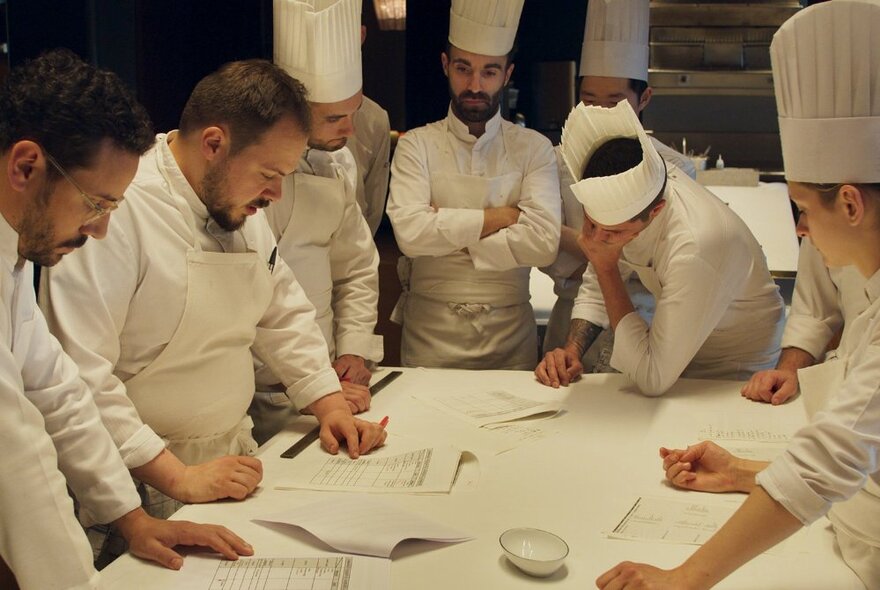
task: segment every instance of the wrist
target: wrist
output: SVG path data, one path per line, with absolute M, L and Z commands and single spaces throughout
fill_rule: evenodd
M 734 479 L 733 484 L 736 491 L 750 493 L 756 487 L 756 475 L 767 466 L 767 462 L 749 460 L 740 458 L 736 458 L 734 468 Z
M 582 349 L 580 344 L 569 339 L 563 347 L 565 351 L 573 355 L 579 359 L 583 357 L 585 350 Z
M 341 411 L 351 415 L 348 403 L 341 392 L 335 392 L 324 396 L 313 402 L 306 408 L 318 419 L 319 423 L 323 423 L 326 416 L 333 413 Z
M 136 532 L 143 522 L 150 518 L 143 509 L 142 507 L 138 507 L 122 516 L 111 523 L 123 536 L 130 545 L 132 539 L 136 534 Z

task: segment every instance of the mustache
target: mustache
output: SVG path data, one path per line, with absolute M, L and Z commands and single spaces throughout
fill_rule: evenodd
M 83 235 L 78 238 L 66 241 L 58 245 L 59 248 L 79 248 L 83 246 L 88 240 L 88 236 Z
M 271 204 L 270 200 L 262 198 L 258 198 L 251 202 L 249 205 L 258 209 L 266 208 Z
M 479 92 L 472 92 L 467 90 L 458 95 L 459 100 L 464 100 L 468 99 L 477 100 L 483 100 L 490 103 L 491 98 L 487 93 Z

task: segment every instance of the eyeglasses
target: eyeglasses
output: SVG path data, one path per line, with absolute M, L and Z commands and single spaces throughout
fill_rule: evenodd
M 83 190 L 45 148 L 42 148 L 46 158 L 67 181 L 76 189 L 92 211 L 92 215 L 87 219 L 86 224 L 93 222 L 117 209 L 124 199 L 124 197 L 120 197 L 115 200 L 105 199 L 91 196 Z

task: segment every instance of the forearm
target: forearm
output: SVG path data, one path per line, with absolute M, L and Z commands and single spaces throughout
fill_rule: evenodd
M 186 467 L 169 449 L 163 449 L 156 457 L 143 465 L 130 470 L 133 477 L 155 488 L 161 492 L 177 500 L 187 502 L 181 489 L 185 474 Z
M 776 367 L 778 370 L 795 371 L 802 368 L 808 367 L 815 364 L 816 360 L 809 352 L 795 347 L 783 348 Z
M 758 486 L 752 492 L 745 502 L 730 519 L 706 544 L 701 547 L 683 564 L 678 569 L 689 582 L 688 588 L 698 589 L 711 588 L 741 566 L 791 535 L 801 528 L 801 522 Z
M 519 210 L 514 207 L 498 207 L 496 208 L 488 208 L 483 210 L 483 223 L 480 236 L 482 238 L 493 234 L 516 223 L 519 217 Z
M 745 493 L 752 493 L 756 487 L 755 477 L 769 465 L 769 462 L 737 458 L 734 460 L 733 477 L 733 484 L 736 490 Z
M 611 268 L 596 269 L 596 274 L 603 297 L 611 328 L 615 329 L 620 321 L 627 315 L 634 312 L 635 310 L 619 271 L 616 266 Z
M 575 353 L 578 358 L 582 357 L 587 350 L 601 333 L 603 328 L 592 323 L 586 320 L 576 318 L 571 320 L 569 333 L 565 347 Z

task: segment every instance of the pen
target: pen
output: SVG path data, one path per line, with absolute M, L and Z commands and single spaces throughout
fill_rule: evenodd
M 389 422 L 389 416 L 386 415 L 379 423 L 381 427 L 385 428 Z
M 275 246 L 272 251 L 269 258 L 268 263 L 268 269 L 271 274 L 274 270 L 277 253 L 278 248 Z

